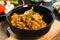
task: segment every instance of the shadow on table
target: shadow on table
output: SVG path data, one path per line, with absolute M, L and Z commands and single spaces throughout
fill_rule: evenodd
M 2 32 L 3 30 L 5 34 L 6 34 L 9 38 L 10 34 L 7 30 L 8 26 L 9 26 L 6 20 L 4 21 L 3 21 L 1 25 L 2 27 Z

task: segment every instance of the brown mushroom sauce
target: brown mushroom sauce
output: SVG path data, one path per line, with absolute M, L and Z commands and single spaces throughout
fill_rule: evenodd
M 25 11 L 24 14 L 20 14 L 14 13 L 13 14 L 10 18 L 11 20 L 11 24 L 15 27 L 20 28 L 18 29 L 30 30 L 35 30 L 46 27 L 47 23 L 45 23 L 45 21 L 43 19 L 43 15 L 38 14 L 40 13 L 35 12 L 30 9 L 30 10 Z

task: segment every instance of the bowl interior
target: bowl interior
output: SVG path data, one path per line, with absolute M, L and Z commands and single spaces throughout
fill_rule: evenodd
M 43 19 L 47 24 L 48 25 L 52 22 L 54 18 L 53 17 L 53 13 L 48 9 L 44 7 L 40 6 L 32 6 L 34 7 L 33 11 L 37 12 L 41 15 L 43 15 Z M 22 14 L 27 10 L 31 9 L 32 5 L 31 5 L 27 7 L 19 7 L 21 6 L 17 7 L 11 11 L 10 10 L 9 15 L 8 13 L 6 17 L 8 22 L 11 26 L 10 18 L 13 13 Z

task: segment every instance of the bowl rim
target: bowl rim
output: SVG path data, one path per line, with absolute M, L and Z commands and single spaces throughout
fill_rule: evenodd
M 9 12 L 9 13 L 6 15 L 6 19 L 9 24 L 9 25 L 13 26 L 11 25 L 11 22 L 9 21 L 8 16 L 9 15 L 12 13 L 11 11 L 14 11 L 17 10 L 17 8 L 20 8 L 21 7 L 23 8 L 23 5 L 20 5 L 14 8 L 14 9 Z M 42 6 L 40 6 L 41 7 L 45 8 L 45 9 L 48 9 L 51 12 L 51 15 L 53 18 L 52 21 L 46 27 L 47 27 L 52 24 L 51 23 L 53 23 L 55 19 L 55 16 L 54 13 L 51 10 L 45 7 Z M 39 6 L 39 5 L 34 5 L 34 6 Z M 25 29 L 20 29 L 20 30 L 25 30 Z M 31 31 L 31 30 L 26 30 L 26 31 Z M 27 7 L 29 7 L 29 5 Z M 40 30 L 39 28 L 38 30 Z M 14 27 L 17 28 L 17 27 Z M 40 28 L 43 29 L 43 28 Z M 33 5 L 32 5 L 33 6 Z M 45 27 L 44 27 L 45 28 Z M 19 28 L 18 28 L 19 29 Z

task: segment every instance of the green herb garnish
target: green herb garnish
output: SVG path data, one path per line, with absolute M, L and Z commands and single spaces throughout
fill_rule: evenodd
M 26 17 L 26 22 L 28 22 L 28 20 L 31 16 L 31 14 L 27 14 Z
M 33 12 L 32 12 L 34 8 L 32 7 L 30 12 L 26 15 L 26 22 L 28 22 L 28 19 L 31 18 Z

